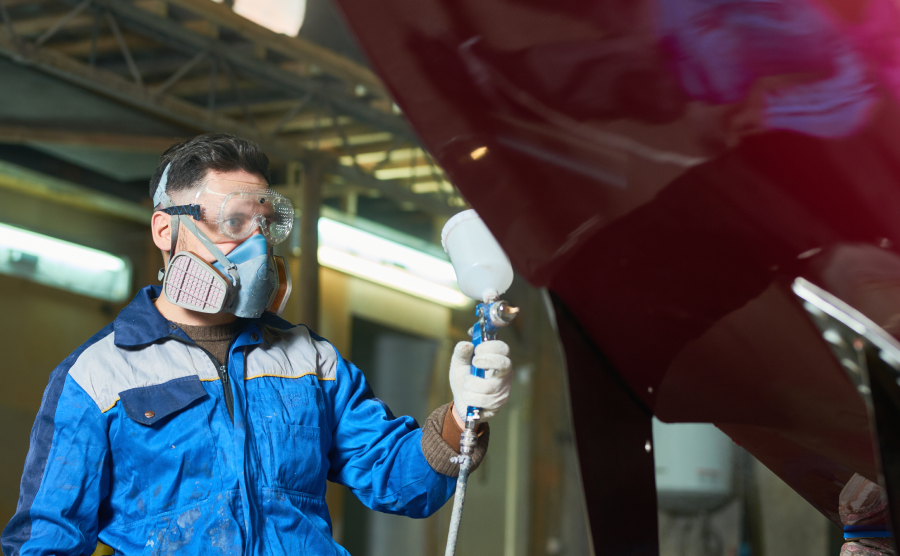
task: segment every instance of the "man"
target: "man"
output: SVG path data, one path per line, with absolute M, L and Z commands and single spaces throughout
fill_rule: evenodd
M 326 479 L 346 485 L 368 508 L 422 518 L 442 507 L 454 490 L 456 468 L 449 460 L 456 452 L 467 404 L 482 408 L 487 419 L 505 403 L 510 385 L 508 350 L 503 342 L 486 342 L 473 351 L 470 343 L 457 345 L 450 367 L 455 403 L 436 409 L 421 430 L 410 417 L 395 418 L 373 394 L 361 372 L 306 326 L 293 326 L 273 314 L 283 307 L 288 290 L 283 267 L 271 247 L 286 238 L 294 221 L 290 201 L 267 188 L 269 161 L 256 145 L 233 136 L 211 133 L 167 149 L 150 184 L 156 207 L 150 229 L 167 265 L 162 287 L 144 287 L 115 320 L 74 352 L 52 373 L 31 436 L 17 512 L 1 536 L 5 555 L 90 554 L 99 540 L 123 554 L 347 554 L 333 539 L 325 499 Z M 468 376 L 468 364 L 498 370 L 488 380 Z M 476 466 L 486 451 L 488 432 L 485 427 L 473 459 Z

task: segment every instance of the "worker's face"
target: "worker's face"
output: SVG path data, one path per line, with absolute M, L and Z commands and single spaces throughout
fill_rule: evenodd
M 230 193 L 238 191 L 265 193 L 269 185 L 261 176 L 241 170 L 219 172 L 210 170 L 206 175 L 203 186 L 192 191 L 174 195 L 172 200 L 178 204 L 201 204 L 203 217 L 194 224 L 226 255 L 251 236 L 261 232 L 258 226 L 252 225 L 247 228 L 248 232 L 245 237 L 233 238 L 223 233 L 218 220 L 224 220 L 227 227 L 240 224 L 242 220 L 253 216 L 252 212 L 247 214 L 239 210 L 220 215 L 219 210 L 223 199 Z M 215 262 L 216 258 L 202 242 L 185 226 L 180 225 L 176 250 L 191 252 L 209 263 Z M 153 217 L 152 226 L 155 245 L 165 252 L 169 251 L 171 244 L 171 216 L 157 211 Z M 252 211 L 256 207 L 246 207 Z

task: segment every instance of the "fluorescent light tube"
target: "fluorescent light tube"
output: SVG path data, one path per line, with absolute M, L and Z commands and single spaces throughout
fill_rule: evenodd
M 320 245 L 353 255 L 377 263 L 401 268 L 409 273 L 451 288 L 456 287 L 456 276 L 452 264 L 447 261 L 376 235 L 328 218 L 320 218 L 318 223 L 320 241 Z
M 381 169 L 374 172 L 377 179 L 382 180 L 397 179 L 415 177 L 423 177 L 440 174 L 434 168 L 428 165 L 418 165 L 420 166 Z
M 102 251 L 0 223 L 0 273 L 16 276 L 47 285 L 106 300 L 117 302 L 126 300 L 130 292 L 131 268 L 127 260 Z
M 318 248 L 318 258 L 321 265 L 405 292 L 412 295 L 452 307 L 464 307 L 470 303 L 469 299 L 463 294 L 457 290 L 408 273 L 400 269 L 391 267 L 344 252 L 332 247 L 322 246 Z
M 105 252 L 11 226 L 0 224 L 0 248 L 5 248 L 72 265 L 92 269 L 110 271 L 118 271 L 124 269 L 127 264 L 120 258 Z

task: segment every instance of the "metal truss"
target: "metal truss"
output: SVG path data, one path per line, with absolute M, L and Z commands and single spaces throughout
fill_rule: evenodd
M 374 191 L 433 215 L 452 215 L 465 204 L 430 156 L 421 149 L 415 136 L 398 112 L 381 82 L 369 70 L 333 52 L 303 40 L 273 33 L 208 0 L 0 0 L 0 53 L 21 64 L 29 65 L 79 86 L 196 131 L 223 131 L 257 141 L 269 155 L 286 163 L 317 161 L 332 180 L 349 190 Z M 46 135 L 66 136 L 74 130 L 42 131 Z

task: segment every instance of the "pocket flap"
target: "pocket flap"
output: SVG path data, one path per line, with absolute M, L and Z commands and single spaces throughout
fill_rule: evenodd
M 174 379 L 158 385 L 135 388 L 119 392 L 120 400 L 127 415 L 136 422 L 146 425 L 151 425 L 163 418 L 186 407 L 194 401 L 207 395 L 197 375 Z

